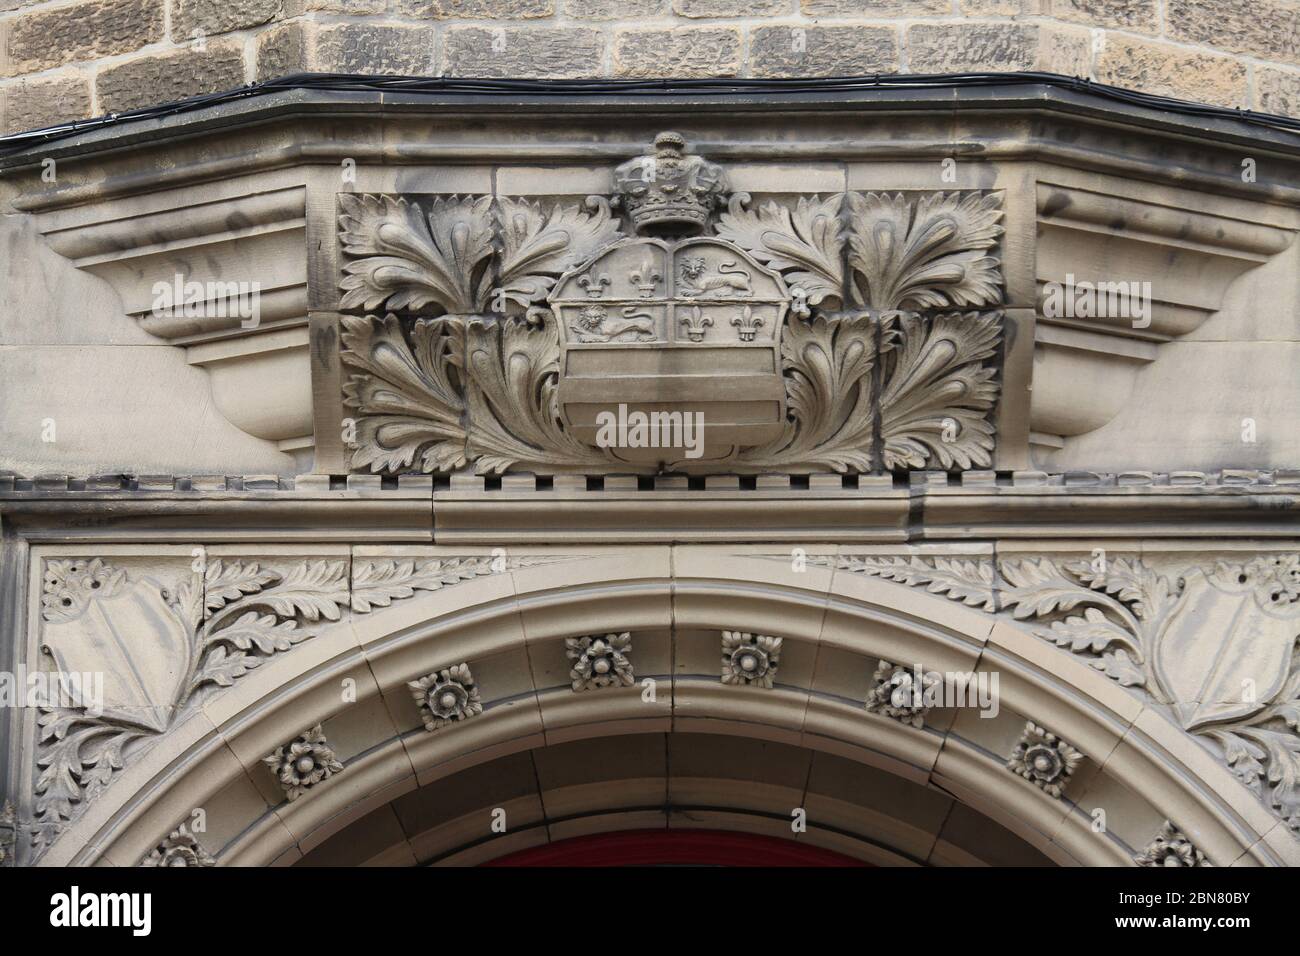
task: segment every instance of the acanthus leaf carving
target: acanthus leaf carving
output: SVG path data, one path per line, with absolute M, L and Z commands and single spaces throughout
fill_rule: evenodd
M 426 201 L 427 211 L 421 202 L 384 195 L 340 193 L 340 240 L 344 251 L 355 259 L 343 266 L 341 309 L 375 310 L 386 303 L 389 310 L 420 309 L 435 303 L 448 313 L 469 313 L 482 310 L 491 279 L 485 267 L 494 250 L 490 196 L 438 196 Z
M 539 466 L 545 469 L 603 469 L 613 462 L 609 455 L 574 438 L 565 428 L 555 399 L 559 368 L 558 330 L 553 316 L 548 315 L 538 324 L 517 317 L 500 321 L 472 320 L 468 326 L 467 367 L 469 379 L 467 404 L 470 412 L 469 451 L 479 473 L 499 473 L 511 467 Z
M 591 196 L 583 203 L 555 203 L 547 213 L 540 203 L 520 198 L 501 197 L 498 201 L 498 222 L 501 238 L 498 286 L 503 298 L 526 308 L 544 299 L 562 273 L 579 264 L 622 236 L 605 197 Z
M 378 607 L 388 607 L 394 599 L 412 597 L 416 590 L 432 591 L 490 574 L 562 560 L 567 558 L 532 556 L 509 557 L 490 554 L 474 556 L 460 556 L 419 561 L 394 559 L 360 560 L 354 562 L 351 595 L 351 607 L 354 612 L 367 613 Z
M 945 314 L 927 320 L 915 314 L 892 314 L 884 319 L 881 350 L 884 366 L 880 404 L 884 464 L 886 468 L 923 468 L 937 464 L 942 470 L 990 466 L 995 430 L 987 418 L 999 395 L 994 370 L 985 364 L 1000 346 L 1002 314 L 996 313 Z
M 875 325 L 869 315 L 859 313 L 828 317 L 820 314 L 809 320 L 792 318 L 787 325 L 782 345 L 790 417 L 782 435 L 768 445 L 747 449 L 737 456 L 737 464 L 748 470 L 765 469 L 867 471 L 871 468 L 876 413 L 872 402 L 872 375 L 875 358 Z
M 465 322 L 459 318 L 419 319 L 412 329 L 413 346 L 407 343 L 399 318 L 389 313 L 386 318 L 343 316 L 343 363 L 365 374 L 352 374 L 343 387 L 346 404 L 359 413 L 351 446 L 353 467 L 379 471 L 396 471 L 416 465 L 424 472 L 455 470 L 466 463 L 465 401 L 458 375 L 464 362 Z
M 844 200 L 843 193 L 823 199 L 817 196 L 799 198 L 793 210 L 770 200 L 756 208 L 749 208 L 750 194 L 739 192 L 731 196 L 726 211 L 720 215 L 716 231 L 718 236 L 744 249 L 765 265 L 783 273 L 790 286 L 804 290 L 808 305 L 818 305 L 828 298 L 837 300 L 842 296 L 843 276 L 842 237 L 839 210 Z
M 989 611 L 995 610 L 995 599 L 993 593 L 993 570 L 990 562 L 949 557 L 936 557 L 927 561 L 919 557 L 856 555 L 846 554 L 834 559 L 836 566 L 844 570 L 871 575 L 915 586 L 925 586 L 930 593 L 943 594 L 967 605 Z
M 1000 304 L 1002 278 L 998 259 L 987 254 L 1001 234 L 1001 198 L 999 193 L 959 192 L 932 192 L 910 200 L 901 193 L 847 193 L 849 264 L 854 276 L 853 289 L 859 304 L 879 312 L 978 307 Z

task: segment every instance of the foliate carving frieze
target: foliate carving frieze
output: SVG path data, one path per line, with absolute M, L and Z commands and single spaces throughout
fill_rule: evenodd
M 1235 775 L 1296 831 L 1300 831 L 1300 576 L 1300 554 L 1269 554 L 1243 560 L 1210 560 L 1163 574 L 1138 557 L 1099 554 L 1071 561 L 1039 555 L 996 562 L 983 558 L 859 555 L 845 554 L 829 560 L 848 572 L 868 574 L 913 586 L 1025 623 L 1036 635 L 1077 656 L 1113 680 L 1164 709 L 1184 731 L 1214 746 Z
M 98 682 L 72 680 L 38 708 L 31 809 L 35 822 L 32 845 L 37 856 L 110 785 L 129 758 L 158 741 L 204 698 L 235 684 L 251 670 L 309 640 L 344 613 L 374 613 L 423 591 L 435 591 L 483 576 L 582 556 L 508 555 L 501 551 L 490 554 L 425 558 L 249 559 L 221 557 L 197 558 L 187 574 L 169 575 L 114 558 L 47 559 L 43 562 L 39 646 L 50 673 L 77 679 L 89 674 Z M 478 698 L 471 679 L 459 713 L 472 714 Z
M 1002 276 L 994 248 L 1001 233 L 999 193 L 855 193 L 754 199 L 743 191 L 728 195 L 725 170 L 686 150 L 680 136 L 657 136 L 653 150 L 618 167 L 613 196 L 550 203 L 518 197 L 340 195 L 340 242 L 346 262 L 340 284 L 343 321 L 344 398 L 357 427 L 350 443 L 352 468 L 381 472 L 449 472 L 471 465 L 479 472 L 833 471 L 990 466 L 1002 331 Z

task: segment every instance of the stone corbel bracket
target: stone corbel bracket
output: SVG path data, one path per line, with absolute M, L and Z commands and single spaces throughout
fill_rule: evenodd
M 1232 202 L 1170 186 L 1155 187 L 1107 178 L 1103 184 L 1083 181 L 1062 171 L 1050 171 L 1037 182 L 1036 282 L 1038 291 L 1033 398 L 1031 409 L 1031 442 L 1044 449 L 1060 448 L 1067 438 L 1095 430 L 1113 419 L 1129 400 L 1138 372 L 1157 357 L 1159 344 L 1193 332 L 1223 306 L 1225 294 L 1234 281 L 1285 250 L 1296 237 L 1296 218 L 1278 207 L 1233 198 Z M 1149 312 L 1135 316 L 1120 303 L 1120 315 L 1079 315 L 1060 308 L 1060 295 L 1091 286 L 1139 293 L 1141 282 L 1150 282 Z
M 306 185 L 289 174 L 275 173 L 269 176 L 190 185 L 160 193 L 109 195 L 96 202 L 39 212 L 38 227 L 52 248 L 81 269 L 106 280 L 120 297 L 123 311 L 149 333 L 185 350 L 188 363 L 209 370 L 214 402 L 226 418 L 246 433 L 273 442 L 287 453 L 309 451 L 313 444 L 311 373 L 309 362 L 306 233 Z

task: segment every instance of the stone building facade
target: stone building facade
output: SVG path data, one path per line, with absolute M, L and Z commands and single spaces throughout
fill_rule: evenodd
M 44 0 L 0 0 L 0 128 L 8 132 L 209 93 L 300 71 L 413 75 L 576 78 L 779 77 L 1018 70 L 1046 71 L 1210 103 L 1294 115 L 1300 112 L 1300 34 L 1291 0 L 868 0 Z
M 1041 79 L 971 86 L 943 77 L 927 84 L 781 90 L 283 89 L 81 131 L 0 154 L 0 409 L 0 863 L 23 865 L 459 864 L 564 858 L 565 848 L 704 832 L 882 865 L 1284 866 L 1300 862 L 1300 379 L 1300 135 L 1285 122 L 1142 102 Z M 1199 6 L 1080 3 L 1022 10 L 1003 4 L 745 6 L 683 2 L 641 25 L 621 21 L 619 6 L 519 4 L 509 25 L 476 18 L 497 5 L 398 6 L 336 21 L 335 9 L 178 5 L 108 21 L 114 3 L 26 5 L 6 13 L 8 96 L 40 83 L 155 91 L 156 60 L 236 52 L 245 79 L 271 45 L 291 36 L 276 67 L 429 72 L 368 31 L 413 31 L 431 63 L 494 63 L 475 49 L 616 75 L 639 55 L 655 72 L 758 75 L 785 56 L 763 39 L 796 28 L 854 58 L 872 48 L 833 31 L 879 32 L 882 70 L 1003 65 L 1050 67 L 1076 34 L 1090 71 L 1124 43 L 1240 69 L 1244 105 L 1289 71 L 1285 3 L 1198 33 Z M 1226 77 L 1142 60 L 1147 88 Z M 211 15 L 202 51 L 156 45 Z

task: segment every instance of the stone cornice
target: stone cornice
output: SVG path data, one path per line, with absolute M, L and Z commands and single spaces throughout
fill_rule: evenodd
M 641 142 L 640 126 L 695 117 L 703 127 L 723 133 L 778 121 L 783 135 L 717 143 L 699 140 L 717 160 L 898 158 L 965 155 L 972 159 L 1059 158 L 1140 177 L 1144 166 L 1169 167 L 1183 185 L 1220 186 L 1225 192 L 1292 202 L 1300 188 L 1300 134 L 1216 116 L 1187 116 L 1054 86 L 1016 85 L 970 88 L 876 89 L 818 93 L 604 94 L 596 95 L 440 94 L 289 90 L 163 117 L 101 128 L 0 156 L 0 171 L 25 194 L 13 202 L 22 211 L 42 211 L 159 187 L 341 158 L 398 165 L 429 162 L 619 161 Z M 458 121 L 497 122 L 516 128 L 603 120 L 602 142 L 553 134 L 544 141 L 504 145 L 492 137 L 450 136 L 434 142 L 417 134 L 433 117 L 447 131 L 465 133 Z M 39 177 L 45 158 L 72 165 L 91 161 L 99 167 L 94 180 L 41 189 Z M 857 120 L 854 136 L 835 135 L 824 145 L 788 135 L 792 128 L 834 123 Z M 1240 179 L 1241 149 L 1277 162 L 1248 187 Z M 219 139 L 201 163 L 175 163 L 176 150 Z M 863 114 L 888 120 L 890 136 L 876 136 L 859 126 Z M 246 134 L 262 142 L 255 156 L 241 149 Z M 159 155 L 158 169 L 147 169 L 140 160 L 152 149 Z M 1007 123 L 1022 122 L 1019 135 L 1007 136 Z M 941 119 L 942 137 L 925 123 Z
M 1145 484 L 1117 484 L 1117 476 L 969 473 L 948 485 L 946 476 L 920 475 L 910 484 L 884 477 L 860 476 L 856 485 L 838 475 L 814 475 L 803 481 L 774 476 L 744 480 L 737 476 L 712 476 L 693 487 L 683 478 L 612 477 L 590 485 L 581 477 L 539 481 L 530 475 L 510 476 L 502 483 L 457 474 L 449 484 L 414 475 L 384 482 L 375 476 L 223 479 L 207 478 L 18 479 L 0 481 L 0 512 L 5 524 L 32 541 L 392 541 L 466 544 L 743 541 L 892 543 L 1007 538 L 1079 539 L 1144 537 L 1165 539 L 1230 538 L 1289 538 L 1300 536 L 1300 485 L 1289 472 L 1244 472 L 1124 475 Z

